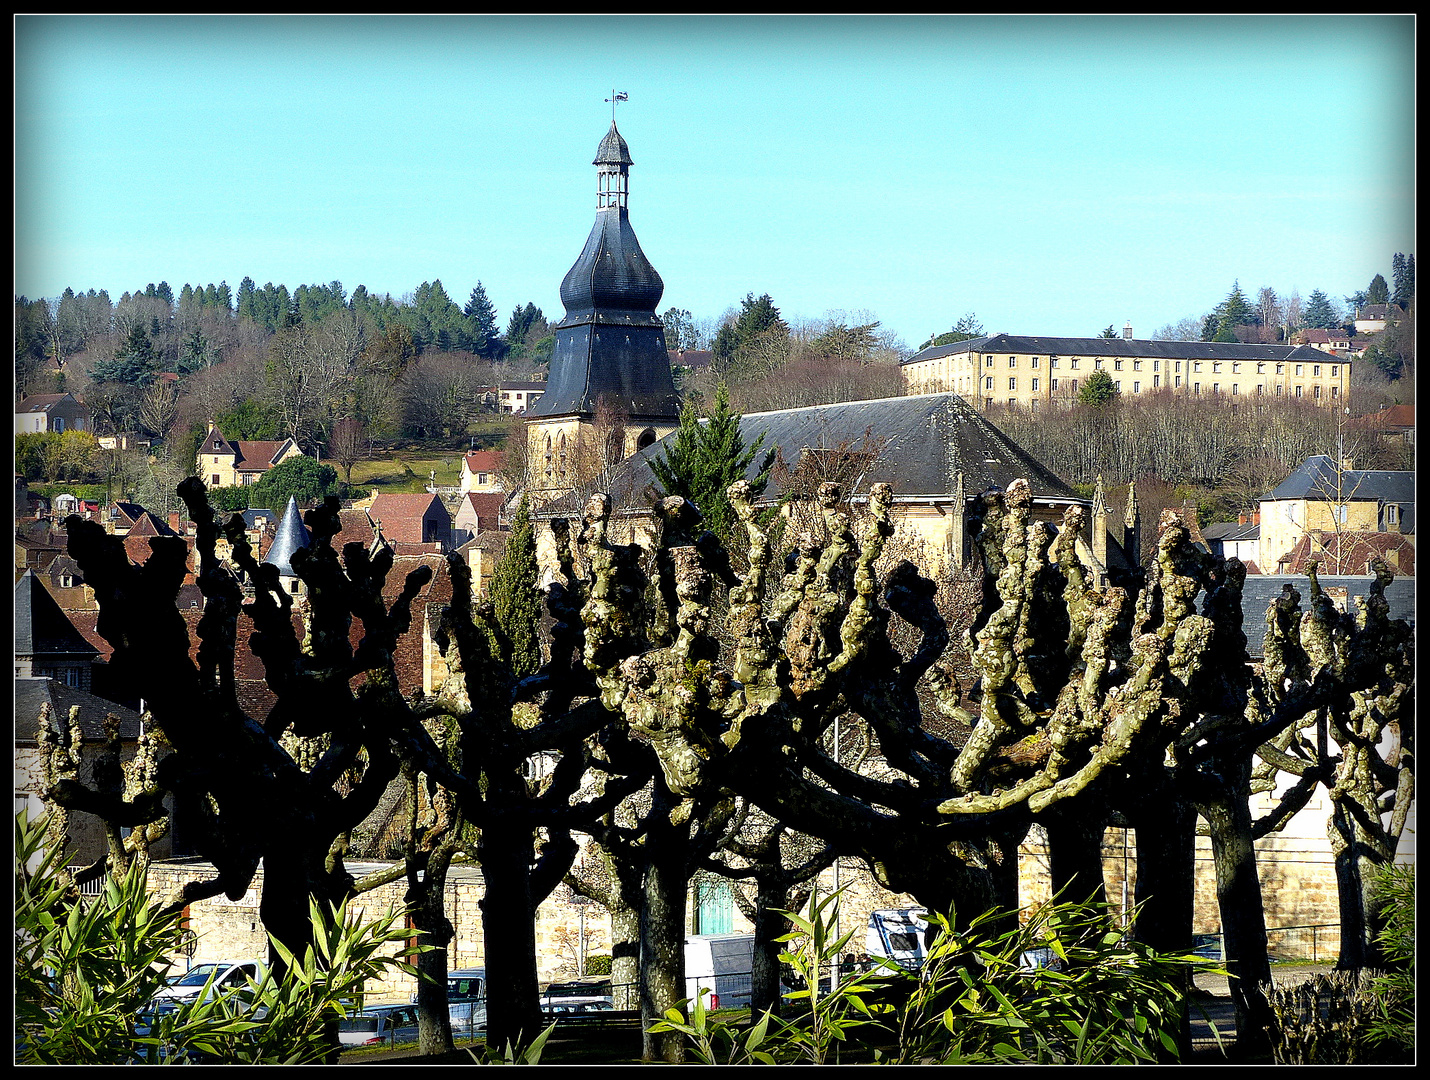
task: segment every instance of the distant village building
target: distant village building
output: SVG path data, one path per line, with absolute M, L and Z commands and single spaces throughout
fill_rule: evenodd
M 1209 525 L 1202 529 L 1203 540 L 1212 555 L 1225 559 L 1238 558 L 1245 566 L 1248 574 L 1259 574 L 1260 544 L 1260 512 L 1250 515 L 1240 515 L 1237 522 L 1222 522 Z
M 1309 558 L 1319 558 L 1327 573 L 1364 574 L 1369 559 L 1379 554 L 1399 573 L 1413 573 L 1413 550 L 1408 560 L 1401 554 L 1407 546 L 1413 549 L 1415 529 L 1415 473 L 1408 471 L 1358 470 L 1352 461 L 1339 461 L 1327 454 L 1310 457 L 1260 502 L 1259 566 L 1266 573 L 1286 573 L 1305 565 Z
M 1395 304 L 1368 304 L 1360 307 L 1354 320 L 1355 333 L 1370 335 L 1380 333 L 1404 316 L 1404 310 Z
M 100 653 L 74 626 L 32 570 L 26 568 L 16 581 L 14 614 L 16 678 L 46 678 L 75 689 L 89 691 L 93 683 L 93 666 Z
M 1126 338 L 1066 338 L 996 334 L 925 349 L 901 364 L 906 393 L 956 392 L 980 409 L 998 405 L 1036 410 L 1072 404 L 1091 373 L 1105 371 L 1125 398 L 1166 390 L 1203 397 L 1225 397 L 1236 401 L 1303 400 L 1325 405 L 1342 403 L 1349 389 L 1350 363 L 1309 346 L 1171 341 L 1143 341 Z
M 641 249 L 628 217 L 629 148 L 613 122 L 594 158 L 598 183 L 596 220 L 584 248 L 562 282 L 560 292 L 566 315 L 554 328 L 555 343 L 546 392 L 528 411 L 529 489 L 538 501 L 555 498 L 570 490 L 585 474 L 615 464 L 678 427 L 680 402 L 673 381 L 662 322 L 655 313 L 665 286 Z
M 461 466 L 460 493 L 465 495 L 471 492 L 486 493 L 505 491 L 501 474 L 506 464 L 506 452 L 498 450 L 473 450 L 464 455 Z
M 228 440 L 211 420 L 207 434 L 197 456 L 197 473 L 208 487 L 250 486 L 257 483 L 268 470 L 288 459 L 303 455 L 294 439 L 272 440 Z
M 453 524 L 452 546 L 459 547 L 479 533 L 498 530 L 500 526 L 500 515 L 508 497 L 500 491 L 490 492 L 473 491 L 462 496 Z
M 514 381 L 500 384 L 497 390 L 499 411 L 506 413 L 522 414 L 529 411 L 547 389 L 547 383 L 531 381 Z
M 51 433 L 62 433 L 68 430 L 83 431 L 92 430 L 91 411 L 70 393 L 58 394 L 33 395 L 20 400 L 15 406 L 16 434 Z
M 1299 331 L 1294 336 L 1298 342 L 1326 352 L 1339 353 L 1351 351 L 1353 336 L 1340 327 L 1331 328 L 1309 328 Z
M 380 524 L 383 537 L 400 553 L 413 554 L 411 549 L 404 550 L 404 546 L 422 545 L 431 550 L 446 551 L 452 544 L 452 518 L 439 497 L 430 493 L 376 493 L 368 512 L 369 519 Z

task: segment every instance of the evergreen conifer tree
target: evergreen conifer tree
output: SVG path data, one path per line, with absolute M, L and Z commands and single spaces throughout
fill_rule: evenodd
M 1339 316 L 1326 293 L 1318 289 L 1310 293 L 1303 317 L 1303 325 L 1312 328 L 1330 328 L 1339 325 Z
M 1100 407 L 1117 398 L 1119 393 L 1112 378 L 1106 371 L 1096 370 L 1088 377 L 1078 395 L 1079 404 Z
M 1367 302 L 1371 304 L 1386 304 L 1389 299 L 1389 287 L 1384 277 L 1377 273 L 1372 280 L 1367 291 Z
M 1414 294 L 1414 256 L 1397 253 L 1393 256 L 1392 265 L 1393 291 L 1391 301 L 1403 308 L 1407 306 Z
M 541 666 L 539 635 L 540 606 L 538 592 L 538 568 L 535 538 L 527 499 L 523 497 L 519 505 L 502 558 L 493 575 L 488 589 L 507 662 L 515 679 L 520 679 L 535 673 Z
M 488 297 L 482 283 L 478 281 L 463 311 L 470 325 L 470 334 L 472 345 L 472 351 L 478 355 L 491 358 L 497 350 L 499 341 L 499 333 L 496 323 L 496 309 Z
M 717 388 L 714 410 L 705 422 L 701 422 L 693 405 L 688 400 L 682 409 L 680 428 L 661 456 L 650 458 L 651 469 L 665 496 L 678 495 L 691 501 L 700 511 L 707 526 L 723 540 L 727 540 L 737 518 L 726 494 L 729 485 L 743 478 L 765 442 L 763 433 L 747 448 L 740 434 L 740 415 L 730 411 L 728 387 L 722 382 Z M 775 458 L 774 449 L 766 452 L 751 486 L 751 495 L 756 498 L 766 488 Z

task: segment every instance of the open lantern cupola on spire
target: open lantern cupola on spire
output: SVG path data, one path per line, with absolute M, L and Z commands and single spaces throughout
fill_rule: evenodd
M 594 162 L 598 180 L 596 220 L 582 252 L 561 283 L 560 295 L 567 314 L 555 327 L 555 342 L 548 388 L 530 412 L 530 417 L 593 416 L 599 403 L 631 420 L 678 421 L 679 403 L 667 355 L 663 327 L 656 313 L 665 285 L 643 252 L 628 219 L 628 173 L 632 161 L 627 144 L 614 123 L 600 143 Z
M 531 489 L 540 502 L 554 498 L 582 483 L 592 461 L 609 465 L 649 445 L 679 426 L 679 405 L 662 324 L 655 312 L 664 292 L 664 282 L 644 254 L 628 220 L 630 152 L 614 121 L 596 152 L 597 186 L 596 220 L 581 253 L 559 288 L 566 315 L 554 327 L 554 347 L 546 390 L 527 413 L 528 449 L 533 466 Z

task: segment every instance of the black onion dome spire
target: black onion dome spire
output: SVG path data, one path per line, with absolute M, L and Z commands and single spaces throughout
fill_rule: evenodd
M 654 314 L 663 294 L 663 281 L 644 254 L 630 225 L 625 207 L 609 207 L 601 210 L 580 256 L 564 278 L 559 292 L 568 318 L 597 309 L 605 309 Z
M 678 416 L 679 405 L 666 352 L 663 327 L 655 312 L 664 292 L 664 282 L 644 254 L 628 219 L 628 170 L 632 162 L 628 146 L 613 122 L 594 158 L 598 179 L 597 218 L 580 255 L 563 280 L 559 293 L 567 314 L 555 327 L 555 345 L 548 388 L 530 412 L 535 417 L 593 413 L 602 397 L 629 415 L 656 418 Z

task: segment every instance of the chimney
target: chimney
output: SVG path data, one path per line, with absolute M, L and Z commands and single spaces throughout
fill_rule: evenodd
M 168 523 L 171 530 L 177 534 L 182 535 L 183 531 L 181 524 L 181 516 L 179 510 L 172 510 L 168 512 Z
M 1132 340 L 1133 336 L 1133 329 L 1130 320 L 1123 325 L 1122 336 L 1125 340 Z
M 1247 524 L 1247 516 L 1244 512 L 1238 515 L 1238 524 L 1243 526 Z
M 1251 524 L 1257 526 L 1260 524 L 1260 511 L 1254 511 L 1251 517 Z

